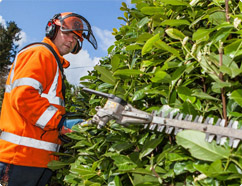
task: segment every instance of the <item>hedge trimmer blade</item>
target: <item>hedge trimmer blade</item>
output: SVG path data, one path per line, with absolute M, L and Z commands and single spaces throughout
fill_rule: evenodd
M 185 115 L 182 113 L 173 114 L 171 111 L 166 117 L 164 112 L 157 114 L 154 110 L 151 114 L 135 108 L 120 98 L 112 94 L 108 94 L 85 88 L 83 90 L 109 99 L 107 101 L 103 108 L 99 106 L 95 108 L 97 112 L 89 122 L 91 124 L 97 124 L 97 128 L 102 128 L 108 122 L 111 120 L 115 120 L 119 124 L 123 125 L 136 124 L 142 125 L 143 123 L 145 128 L 153 131 L 164 132 L 168 134 L 174 133 L 175 135 L 179 132 L 183 130 L 192 130 L 204 132 L 206 135 L 205 141 L 211 142 L 216 139 L 217 144 L 222 145 L 229 139 L 229 147 L 237 148 L 239 143 L 242 138 L 242 130 L 238 128 L 238 121 L 230 121 L 227 127 L 225 127 L 225 119 L 218 119 L 214 125 L 214 119 L 209 117 L 205 119 L 201 116 L 196 116 L 194 120 L 192 120 L 192 115 Z
M 159 115 L 154 114 L 152 122 L 149 124 L 145 124 L 145 126 L 144 127 L 150 130 L 155 130 L 159 132 L 164 132 L 170 135 L 173 131 L 175 135 L 179 132 L 183 130 L 193 130 L 200 131 L 206 133 L 206 137 L 205 140 L 209 142 L 211 142 L 216 139 L 216 143 L 220 145 L 224 145 L 228 138 L 229 140 L 229 146 L 230 146 L 236 149 L 241 139 L 242 141 L 242 130 L 238 128 L 238 121 L 230 121 L 227 127 L 225 127 L 225 120 L 219 118 L 214 126 L 214 118 L 207 117 L 203 122 L 203 116 L 196 116 L 193 122 L 192 119 L 192 115 L 186 115 L 185 118 L 183 113 L 179 113 L 175 115 L 175 118 L 172 113 L 169 113 L 168 116 L 164 117 L 164 113 L 160 113 Z

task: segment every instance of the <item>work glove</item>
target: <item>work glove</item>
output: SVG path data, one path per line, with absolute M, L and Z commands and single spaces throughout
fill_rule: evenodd
M 59 138 L 62 142 L 67 143 L 71 141 L 66 135 L 67 133 L 71 133 L 72 132 L 71 128 L 75 125 L 80 123 L 84 121 L 83 119 L 67 119 L 64 117 L 63 117 L 60 122 L 58 126 L 59 134 Z
M 64 123 L 63 124 L 63 128 L 62 126 L 61 133 L 63 134 L 70 133 L 72 132 L 71 128 L 75 125 L 82 123 L 84 120 L 82 119 L 65 119 Z

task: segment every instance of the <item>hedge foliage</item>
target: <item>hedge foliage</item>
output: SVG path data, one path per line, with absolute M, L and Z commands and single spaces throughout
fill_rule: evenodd
M 241 22 L 242 2 L 233 0 L 191 0 L 131 0 L 136 8 L 130 8 L 123 2 L 120 10 L 124 12 L 124 16 L 117 18 L 124 20 L 125 24 L 118 29 L 113 29 L 116 40 L 114 45 L 110 46 L 108 50 L 108 56 L 104 57 L 89 75 L 81 78 L 82 85 L 95 90 L 114 94 L 122 98 L 137 108 L 148 112 L 177 109 L 186 114 L 197 115 L 214 118 L 214 123 L 219 117 L 228 120 L 237 120 L 241 124 L 242 91 L 241 82 L 242 27 Z M 103 129 L 92 127 L 82 128 L 78 125 L 73 128 L 75 132 L 67 136 L 74 140 L 65 146 L 66 150 L 59 162 L 51 162 L 49 166 L 53 169 L 58 169 L 57 177 L 62 184 L 75 186 L 80 185 L 100 186 L 106 185 L 111 186 L 172 185 L 217 185 L 236 186 L 241 184 L 242 164 L 241 146 L 236 149 L 231 149 L 227 143 L 223 146 L 217 146 L 215 142 L 209 144 L 204 141 L 205 134 L 195 131 L 182 131 L 176 136 L 147 130 L 140 125 L 121 126 L 112 121 Z M 75 105 L 70 109 L 81 108 L 89 113 L 85 116 L 92 117 L 95 113 L 95 106 L 104 105 L 106 99 L 93 95 L 88 95 L 81 91 L 73 97 Z M 82 103 L 82 107 L 76 106 Z

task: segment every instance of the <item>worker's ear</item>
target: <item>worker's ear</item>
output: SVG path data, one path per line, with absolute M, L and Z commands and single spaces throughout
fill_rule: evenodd
M 81 40 L 81 44 L 80 46 L 80 42 L 77 42 L 76 46 L 74 48 L 71 53 L 73 54 L 77 54 L 82 48 L 82 42 Z

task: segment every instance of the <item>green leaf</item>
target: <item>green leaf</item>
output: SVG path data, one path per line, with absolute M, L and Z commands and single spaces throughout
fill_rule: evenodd
M 126 50 L 139 50 L 143 48 L 141 46 L 137 44 L 132 44 L 134 45 L 128 45 L 126 48 Z
M 158 48 L 160 48 L 169 52 L 173 54 L 177 57 L 180 58 L 180 55 L 178 50 L 170 46 L 164 42 L 160 40 L 157 41 L 153 44 Z
M 194 168 L 201 172 L 202 173 L 209 177 L 218 177 L 220 175 L 222 176 L 226 174 L 226 170 L 225 172 L 221 161 L 222 160 L 218 160 L 214 161 L 211 165 L 203 164 L 194 164 Z M 227 171 L 227 175 L 229 172 L 230 171 Z M 226 175 L 225 179 L 226 181 L 226 177 L 227 177 Z
M 101 186 L 101 184 L 96 182 L 95 183 L 88 180 L 85 180 L 84 183 L 85 186 Z
M 118 166 L 116 167 L 118 167 L 120 171 L 124 171 L 131 170 L 136 167 L 138 166 L 127 156 L 123 155 L 111 155 L 110 157 L 114 160 L 114 164 Z
M 223 173 L 224 171 L 221 160 L 217 160 L 213 162 L 210 166 L 207 173 L 209 174 L 206 174 L 212 176 L 217 175 Z
M 154 77 L 151 78 L 151 81 L 155 83 L 169 83 L 171 82 L 171 78 L 169 74 L 164 71 L 160 70 L 156 72 Z
M 128 142 L 117 142 L 113 144 L 109 150 L 111 151 L 122 152 L 124 150 L 128 149 L 133 146 L 133 144 Z
M 213 43 L 219 42 L 221 40 L 222 42 L 226 42 L 225 41 L 231 33 L 232 29 L 233 28 L 223 28 L 225 29 L 220 29 L 213 35 L 211 35 L 212 38 L 211 39 Z
M 122 186 L 121 180 L 120 180 L 119 176 L 116 175 L 113 179 L 111 176 L 110 180 L 111 179 L 108 183 L 108 186 Z
M 230 56 L 231 57 L 235 57 L 241 54 L 241 51 L 240 50 L 242 46 L 242 39 L 237 39 L 235 40 L 231 43 L 228 45 L 224 47 L 224 52 L 225 54 Z
M 92 104 L 100 102 L 100 99 L 91 99 L 90 98 L 89 103 Z
M 152 175 L 152 172 L 149 170 L 141 168 L 136 168 L 130 171 L 130 172 L 139 174 L 148 175 Z
M 99 66 L 95 66 L 94 69 L 98 71 L 101 75 L 101 78 L 100 79 L 105 82 L 111 84 L 113 84 L 114 85 L 116 81 L 116 80 L 112 75 L 112 73 L 103 67 Z
M 139 70 L 129 69 L 125 69 L 123 70 L 118 70 L 112 75 L 117 76 L 121 76 L 119 75 L 126 76 L 132 76 L 135 75 L 133 76 L 143 74 L 145 73 Z
M 144 67 L 148 67 L 152 65 L 153 67 L 154 63 L 154 62 L 149 60 L 146 60 L 142 61 L 142 65 L 141 63 L 142 67 L 146 68 Z
M 179 87 L 177 88 L 179 97 L 185 102 L 188 101 L 192 103 L 194 103 L 196 101 L 196 97 L 191 96 L 192 92 L 193 91 L 189 88 L 182 86 L 183 87 Z
M 180 20 L 174 19 L 172 20 L 164 20 L 161 24 L 161 26 L 167 26 L 165 25 L 171 26 L 175 26 L 186 25 L 190 25 L 190 22 L 187 20 Z
M 206 29 L 200 28 L 202 29 L 199 29 L 193 34 L 192 39 L 195 40 L 205 41 L 209 39 L 209 34 L 214 30 L 210 29 Z
M 135 101 L 139 100 L 145 97 L 147 90 L 149 90 L 151 87 L 151 85 L 147 85 L 149 86 L 146 86 L 143 88 L 135 92 L 132 100 Z
M 177 5 L 178 6 L 183 5 L 187 6 L 189 4 L 179 0 L 158 0 L 161 2 L 168 5 Z
M 191 159 L 189 156 L 185 156 L 184 154 L 173 153 L 169 153 L 168 155 L 168 159 L 171 161 L 181 161 Z
M 163 8 L 161 7 L 143 7 L 141 10 L 141 12 L 147 15 L 154 15 L 158 13 L 162 14 L 161 13 L 163 12 Z
M 192 104 L 190 101 L 187 101 L 183 103 L 181 108 L 180 111 L 184 113 L 186 113 L 192 115 L 197 115 L 200 113 L 197 113 L 196 109 L 194 108 L 196 108 L 193 102 Z
M 225 74 L 227 74 L 232 78 L 236 77 L 237 76 L 241 73 L 242 73 L 242 69 L 231 67 L 221 66 L 220 69 L 221 72 Z
M 226 159 L 228 158 L 230 154 L 230 150 L 216 145 L 215 141 L 214 141 L 211 143 L 206 142 L 205 140 L 206 134 L 203 133 L 198 131 L 185 130 L 180 132 L 179 132 L 177 136 L 176 137 L 177 144 L 180 145 L 189 150 L 192 156 L 198 159 L 208 161 L 214 161 L 220 159 Z
M 217 25 L 219 25 L 223 23 L 224 22 L 226 22 L 226 19 L 225 12 L 216 12 L 214 13 L 209 16 L 209 20 L 212 24 Z
M 146 33 L 141 33 L 143 34 L 139 35 L 139 37 L 138 37 L 136 42 L 138 43 L 142 43 L 142 45 L 144 41 L 146 41 L 152 37 L 152 34 L 148 33 L 144 32 Z
M 199 90 L 194 90 L 194 93 L 193 91 L 192 96 L 194 96 L 198 97 L 202 99 L 207 99 L 212 100 L 219 101 L 220 99 L 214 97 L 209 95 L 209 94 L 203 92 Z
M 71 172 L 76 175 L 83 178 L 84 179 L 89 179 L 95 176 L 97 176 L 97 173 L 90 168 L 90 167 L 82 165 L 75 165 L 71 167 Z
M 141 154 L 140 152 L 139 158 L 141 159 L 149 154 L 160 144 L 163 139 L 163 137 L 158 137 L 160 138 L 152 139 L 146 142 L 142 149 Z
M 192 0 L 190 3 L 191 6 L 195 6 L 200 0 Z
M 113 71 L 116 71 L 120 64 L 120 59 L 118 55 L 114 55 L 111 59 L 111 63 Z
M 99 91 L 104 92 L 105 90 L 110 88 L 114 86 L 108 83 L 103 83 L 99 85 L 97 89 Z
M 185 36 L 182 32 L 178 30 L 173 28 L 168 28 L 170 29 L 166 29 L 165 33 L 166 32 L 171 38 L 179 40 L 183 40 L 185 37 Z
M 48 163 L 48 168 L 50 168 L 52 170 L 57 170 L 62 168 L 70 164 L 71 163 L 66 162 L 63 162 L 54 160 Z
M 211 87 L 213 91 L 213 92 L 217 93 L 221 93 L 221 88 L 232 87 L 232 84 L 228 82 L 224 82 L 220 81 L 222 82 L 214 82 L 212 83 L 212 87 Z
M 242 107 L 242 89 L 238 89 L 236 90 L 235 90 L 231 93 L 230 98 L 231 99 L 233 99 L 236 103 Z
M 96 76 L 84 76 L 79 79 L 81 80 L 87 80 L 87 79 L 91 80 L 96 79 Z
M 133 181 L 135 186 L 159 186 L 161 185 L 158 180 L 157 178 L 152 175 L 146 175 L 136 174 L 132 174 L 133 178 L 134 176 Z
M 193 166 L 194 163 L 191 161 L 186 161 L 184 162 L 179 162 L 175 163 L 174 168 L 174 172 L 177 176 L 178 175 L 188 172 L 188 171 L 192 173 L 196 171 L 196 170 Z
M 182 66 L 176 68 L 178 69 L 174 70 L 176 71 L 172 73 L 172 81 L 175 82 L 180 78 L 181 78 L 181 77 L 186 69 L 186 66 L 184 65 Z
M 142 55 L 144 55 L 149 52 L 152 48 L 153 44 L 160 39 L 160 38 L 159 34 L 156 34 L 156 35 L 147 40 L 145 44 L 142 49 Z
M 239 3 L 240 12 L 242 12 L 242 2 L 240 0 Z
M 81 135 L 77 133 L 71 133 L 67 134 L 68 136 L 69 137 L 72 139 L 77 140 L 83 140 L 84 137 Z M 76 126 L 72 126 L 76 128 L 78 127 Z
M 137 25 L 139 29 L 143 27 L 143 26 L 149 22 L 149 18 L 148 17 L 144 17 Z
M 172 68 L 176 68 L 180 65 L 179 64 L 178 62 L 174 62 L 167 60 L 167 62 L 166 60 L 164 64 L 161 69 L 162 70 L 166 70 Z M 176 58 L 173 54 L 170 58 L 174 59 L 175 58 Z
M 108 53 L 109 55 L 113 49 L 114 49 L 115 45 L 112 45 L 107 49 Z

